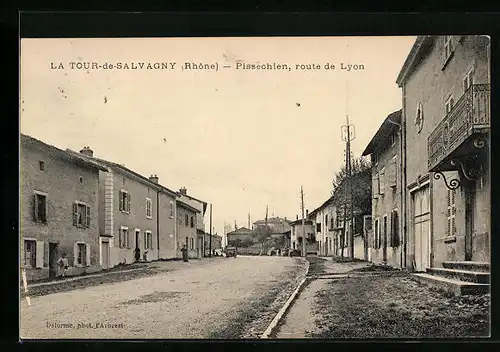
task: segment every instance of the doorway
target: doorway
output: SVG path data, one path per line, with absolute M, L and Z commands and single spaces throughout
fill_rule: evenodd
M 104 269 L 108 269 L 109 267 L 109 259 L 110 255 L 109 250 L 110 252 L 109 245 L 109 241 L 104 241 L 103 240 L 101 249 L 102 253 L 102 268 Z
M 383 230 L 382 234 L 383 238 L 383 261 L 386 262 L 387 262 L 387 231 L 388 227 L 387 220 L 387 215 L 383 217 Z
M 57 276 L 58 271 L 57 264 L 57 260 L 58 244 L 56 243 L 49 243 L 49 277 L 52 278 Z
M 430 213 L 429 190 L 428 186 L 420 189 L 412 194 L 413 227 L 412 231 L 415 255 L 414 267 L 415 271 L 423 272 L 430 266 Z
M 474 217 L 476 198 L 476 191 L 475 182 L 467 182 L 465 185 L 465 261 L 472 261 L 473 247 L 472 240 L 474 229 Z

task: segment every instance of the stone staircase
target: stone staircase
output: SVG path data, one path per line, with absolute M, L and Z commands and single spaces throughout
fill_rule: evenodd
M 436 288 L 439 288 L 457 295 L 473 295 L 489 293 L 490 289 L 490 263 L 485 262 L 463 261 L 448 261 L 442 263 L 443 268 L 427 268 L 425 273 L 418 273 L 414 274 L 415 279 L 420 282 Z

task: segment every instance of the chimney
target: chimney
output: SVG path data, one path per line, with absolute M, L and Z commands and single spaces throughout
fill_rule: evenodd
M 179 192 L 183 195 L 187 195 L 187 189 L 185 187 L 181 187 L 183 188 L 180 188 Z
M 84 155 L 89 157 L 93 157 L 93 152 L 90 148 L 89 146 L 85 146 L 81 151 L 80 149 L 80 153 Z
M 151 175 L 149 178 L 149 180 L 155 183 L 158 183 L 159 180 L 157 175 L 155 174 L 156 175 Z

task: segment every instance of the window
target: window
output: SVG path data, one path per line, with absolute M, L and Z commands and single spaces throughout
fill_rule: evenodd
M 397 158 L 395 155 L 391 160 L 389 164 L 387 179 L 388 186 L 393 188 L 395 191 L 395 189 L 397 185 Z
M 169 210 L 169 215 L 172 219 L 174 216 L 174 205 L 173 201 L 170 201 L 169 204 L 170 205 Z
M 399 230 L 399 226 L 398 211 L 394 210 L 391 215 L 391 247 L 397 247 L 400 245 Z
M 75 202 L 73 205 L 73 225 L 79 227 L 86 227 L 86 228 L 90 227 L 91 219 L 91 210 L 89 206 L 88 206 L 84 203 L 79 202 Z
M 193 250 L 195 249 L 194 244 L 194 239 L 192 238 L 190 238 L 190 249 Z
M 36 192 L 34 196 L 34 220 L 39 222 L 46 223 L 47 221 L 47 195 Z
M 455 189 L 453 190 L 448 190 L 447 199 L 447 235 L 450 236 L 454 236 L 456 233 L 456 219 L 455 221 L 456 213 L 456 191 Z
M 44 161 L 39 161 L 39 169 L 42 171 L 46 170 L 45 169 L 44 165 L 45 167 Z
M 35 268 L 36 266 L 36 241 L 34 240 L 24 240 L 24 266 L 30 268 Z
M 145 231 L 144 236 L 144 243 L 145 249 L 153 249 L 153 237 L 151 231 Z
M 325 218 L 325 228 L 328 228 L 328 216 L 326 213 Z
M 379 176 L 379 193 L 383 195 L 385 192 L 385 167 L 380 171 Z
M 190 227 L 193 228 L 194 226 L 194 218 L 192 215 L 190 218 Z
M 146 217 L 150 219 L 152 218 L 152 200 L 150 198 L 146 198 Z
M 86 253 L 86 244 L 82 243 L 78 243 L 77 246 L 77 264 L 82 265 L 82 266 L 87 264 L 86 261 L 87 256 Z
M 378 154 L 375 152 L 373 152 L 372 155 L 372 164 L 377 165 L 378 163 Z
M 119 234 L 119 248 L 129 248 L 129 237 L 128 228 L 121 228 Z
M 452 108 L 453 110 L 454 103 L 454 99 L 452 95 L 451 94 L 447 100 L 446 99 L 445 106 L 445 111 L 446 115 L 451 112 Z
M 316 230 L 317 232 L 321 232 L 321 223 L 317 223 L 316 226 L 317 227 Z
M 463 92 L 465 93 L 473 84 L 473 76 L 474 72 L 472 67 L 467 73 L 463 80 Z
M 451 57 L 452 54 L 454 50 L 453 36 L 444 36 L 444 63 L 446 64 Z
M 185 214 L 185 226 L 189 226 L 189 218 L 188 214 Z
M 379 219 L 377 219 L 375 220 L 374 231 L 374 249 L 379 249 L 380 247 L 380 242 L 379 225 Z
M 130 195 L 127 191 L 121 190 L 120 189 L 119 196 L 119 210 L 123 212 L 129 213 L 130 211 Z

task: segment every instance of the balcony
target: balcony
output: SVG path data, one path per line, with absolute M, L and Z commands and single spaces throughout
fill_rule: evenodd
M 477 159 L 476 155 L 479 149 L 485 146 L 490 128 L 490 88 L 488 84 L 477 84 L 471 86 L 461 97 L 453 108 L 437 126 L 428 138 L 428 168 L 429 172 L 442 172 L 459 170 L 463 172 L 467 178 L 467 172 L 464 160 L 469 159 Z

